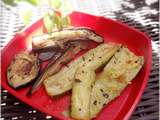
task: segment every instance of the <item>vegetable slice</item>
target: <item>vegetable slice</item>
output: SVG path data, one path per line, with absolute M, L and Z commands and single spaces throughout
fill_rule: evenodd
M 56 59 L 52 60 L 48 65 L 42 74 L 38 77 L 36 81 L 32 87 L 29 91 L 27 95 L 29 95 L 36 91 L 44 80 L 52 75 L 53 75 L 59 71 L 63 65 L 66 65 L 74 56 L 75 55 L 83 49 L 86 49 L 87 48 L 87 44 L 83 42 L 73 42 L 75 43 L 70 43 L 70 47 L 65 51 L 65 53 Z
M 60 57 L 61 53 L 62 52 L 51 51 L 47 51 L 49 52 L 44 52 L 40 53 L 38 57 L 41 62 L 47 61 L 52 59 L 54 56 L 54 59 Z
M 141 56 L 137 56 L 131 52 L 128 48 L 124 47 L 120 49 L 120 51 L 115 54 L 110 61 L 105 67 L 103 70 L 103 71 L 98 77 L 93 87 L 91 95 L 90 112 L 90 117 L 92 118 L 96 117 L 99 112 L 101 111 L 104 106 L 114 99 L 119 96 L 122 91 L 127 85 L 131 83 L 131 81 L 138 73 L 142 67 L 144 62 L 144 58 Z
M 71 108 L 71 114 L 72 118 L 83 120 L 89 120 L 90 118 L 89 110 L 90 102 L 91 87 L 93 84 L 95 80 L 95 75 L 96 77 L 95 71 L 91 70 L 86 67 L 83 67 L 78 69 L 75 75 L 75 79 L 73 85 L 72 91 Z
M 23 86 L 31 82 L 35 79 L 38 74 L 39 70 L 39 63 L 37 55 L 35 55 L 29 52 L 25 51 L 22 52 L 16 55 L 9 66 L 7 70 L 7 76 L 9 85 L 13 87 L 14 88 L 18 88 Z
M 53 46 L 55 48 L 63 48 L 65 43 L 69 41 L 73 41 L 82 40 L 86 41 L 87 40 L 91 40 L 95 42 L 99 43 L 103 42 L 103 38 L 97 34 L 93 31 L 87 28 L 68 28 L 70 29 L 65 29 L 58 31 L 54 31 L 53 33 L 41 35 L 40 36 L 36 36 L 32 38 L 33 50 L 45 49 L 52 48 L 53 50 Z
M 121 45 L 119 44 L 109 43 L 107 44 L 102 44 L 95 48 L 90 50 L 86 53 L 77 59 L 72 62 L 67 66 L 62 68 L 58 73 L 48 78 L 44 81 L 44 85 L 46 90 L 48 94 L 48 95 L 52 96 L 59 95 L 71 89 L 72 88 L 72 84 L 74 80 L 74 76 L 77 69 L 77 68 L 82 66 L 83 65 L 85 66 L 87 63 L 88 69 L 94 70 L 98 68 L 101 65 L 105 64 L 114 54 L 120 47 Z

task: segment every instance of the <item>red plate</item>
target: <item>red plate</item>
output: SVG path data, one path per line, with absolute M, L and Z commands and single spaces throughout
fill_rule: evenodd
M 96 120 L 124 120 L 129 119 L 137 104 L 142 94 L 147 83 L 150 71 L 152 58 L 151 41 L 141 32 L 135 29 L 116 21 L 102 17 L 99 17 L 86 14 L 77 12 L 74 12 L 71 16 L 72 26 L 84 26 L 89 27 L 96 31 L 99 34 L 103 36 L 106 42 L 110 41 L 120 43 L 127 46 L 134 52 L 138 55 L 142 55 L 145 59 L 145 63 L 143 68 L 133 81 L 132 84 L 127 87 L 118 98 L 113 101 L 106 106 L 101 113 L 97 116 Z M 27 104 L 28 104 L 34 108 L 60 119 L 66 120 L 70 119 L 63 116 L 62 113 L 65 110 L 70 106 L 70 98 L 71 94 L 69 92 L 65 95 L 58 98 L 50 98 L 46 93 L 43 87 L 29 98 L 25 96 L 30 86 L 19 90 L 15 90 L 10 87 L 7 83 L 6 72 L 8 66 L 14 56 L 14 55 L 18 53 L 24 49 L 31 49 L 31 36 L 34 34 L 38 34 L 42 31 L 43 21 L 39 20 L 28 28 L 22 32 L 17 34 L 11 41 L 2 51 L 2 80 L 1 85 L 6 89 L 12 94 Z

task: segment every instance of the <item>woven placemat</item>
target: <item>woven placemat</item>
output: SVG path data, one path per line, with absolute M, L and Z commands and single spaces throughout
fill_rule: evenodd
M 107 0 L 71 0 L 74 9 L 79 11 L 86 12 L 92 14 L 99 15 L 111 18 L 120 21 L 138 29 L 145 33 L 149 36 L 152 41 L 152 58 L 153 62 L 149 81 L 147 86 L 145 89 L 143 96 L 131 118 L 131 120 L 158 120 L 159 116 L 158 99 L 159 101 L 159 56 L 158 52 L 159 42 L 159 32 L 158 25 L 159 27 L 159 22 L 158 0 L 111 0 L 113 1 Z M 10 120 L 22 119 L 23 120 L 36 120 L 54 119 L 50 116 L 45 114 L 33 109 L 33 108 L 20 101 L 2 88 L 1 91 L 1 98 L 2 96 L 1 104 L 2 110 L 1 119 Z M 0 29 L 1 33 L 0 40 L 0 44 L 1 50 L 15 34 L 17 32 L 24 26 L 21 21 L 19 15 L 16 13 L 19 13 L 19 7 L 13 9 L 7 6 L 0 2 L 0 6 L 1 10 L 0 15 L 0 25 L 1 23 Z M 35 16 L 40 16 L 40 13 L 36 13 L 35 9 Z M 31 21 L 37 20 L 37 17 L 31 19 Z

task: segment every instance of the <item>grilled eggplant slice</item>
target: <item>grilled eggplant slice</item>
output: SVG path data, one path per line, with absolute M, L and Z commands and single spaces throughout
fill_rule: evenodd
M 35 55 L 32 53 L 25 51 L 22 52 L 16 55 L 14 59 L 12 60 L 10 65 L 9 66 L 7 70 L 7 76 L 9 85 L 13 87 L 14 88 L 18 88 L 27 84 L 31 82 L 35 79 L 38 74 L 39 70 L 39 63 L 37 55 Z
M 50 34 L 46 34 L 38 36 L 33 37 L 32 39 L 33 49 L 34 51 L 47 49 L 51 49 L 55 48 L 55 49 L 59 48 L 63 48 L 65 43 L 71 41 L 75 41 L 80 40 L 82 41 L 91 40 L 98 43 L 102 43 L 103 42 L 103 38 L 97 34 L 93 31 L 87 28 L 70 28 L 68 29 L 64 29 L 60 31 L 54 31 L 54 32 Z
M 59 72 L 59 71 L 62 67 L 62 66 L 67 64 L 70 60 L 72 60 L 73 57 L 82 50 L 87 48 L 88 44 L 83 42 L 73 42 L 75 43 L 70 43 L 70 45 L 68 46 L 70 46 L 63 55 L 62 55 L 57 59 L 50 62 L 42 74 L 38 77 L 36 81 L 30 90 L 29 89 L 28 95 L 29 95 L 36 91 L 44 80 L 52 75 L 53 75 L 58 72 Z
M 101 111 L 104 106 L 114 99 L 119 96 L 122 91 L 124 90 L 127 85 L 131 83 L 131 81 L 138 73 L 142 67 L 144 62 L 144 58 L 141 56 L 137 56 L 128 49 L 129 48 L 124 47 L 120 49 L 120 51 L 115 54 L 109 62 L 104 68 L 102 73 L 100 74 L 96 80 L 95 84 L 93 87 L 91 95 L 90 108 L 90 117 L 93 118 L 97 116 L 97 114 Z
M 110 43 L 106 44 L 102 44 L 95 48 L 90 50 L 86 53 L 80 57 L 69 64 L 68 65 L 68 66 L 62 68 L 61 71 L 60 71 L 54 75 L 50 77 L 45 80 L 44 81 L 44 85 L 46 90 L 48 94 L 48 95 L 52 96 L 59 95 L 69 90 L 71 90 L 73 81 L 74 81 L 74 76 L 76 71 L 78 67 L 81 67 L 87 65 L 88 67 L 88 69 L 95 70 L 101 65 L 105 64 L 114 54 L 120 47 L 121 45 L 119 44 Z
M 95 80 L 95 75 L 96 77 L 95 71 L 91 70 L 86 67 L 82 67 L 77 70 L 75 75 L 75 79 L 73 83 L 72 93 L 71 106 L 71 117 L 75 119 L 82 120 L 89 120 L 90 118 L 90 114 L 89 110 L 90 102 L 91 87 L 93 84 Z

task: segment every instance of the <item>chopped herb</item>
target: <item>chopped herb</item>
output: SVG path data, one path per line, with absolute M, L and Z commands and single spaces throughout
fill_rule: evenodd
M 108 98 L 110 96 L 106 93 L 103 93 L 103 97 Z
M 103 89 L 100 89 L 101 92 L 104 92 Z
M 85 57 L 83 56 L 82 55 L 82 60 L 85 61 Z

